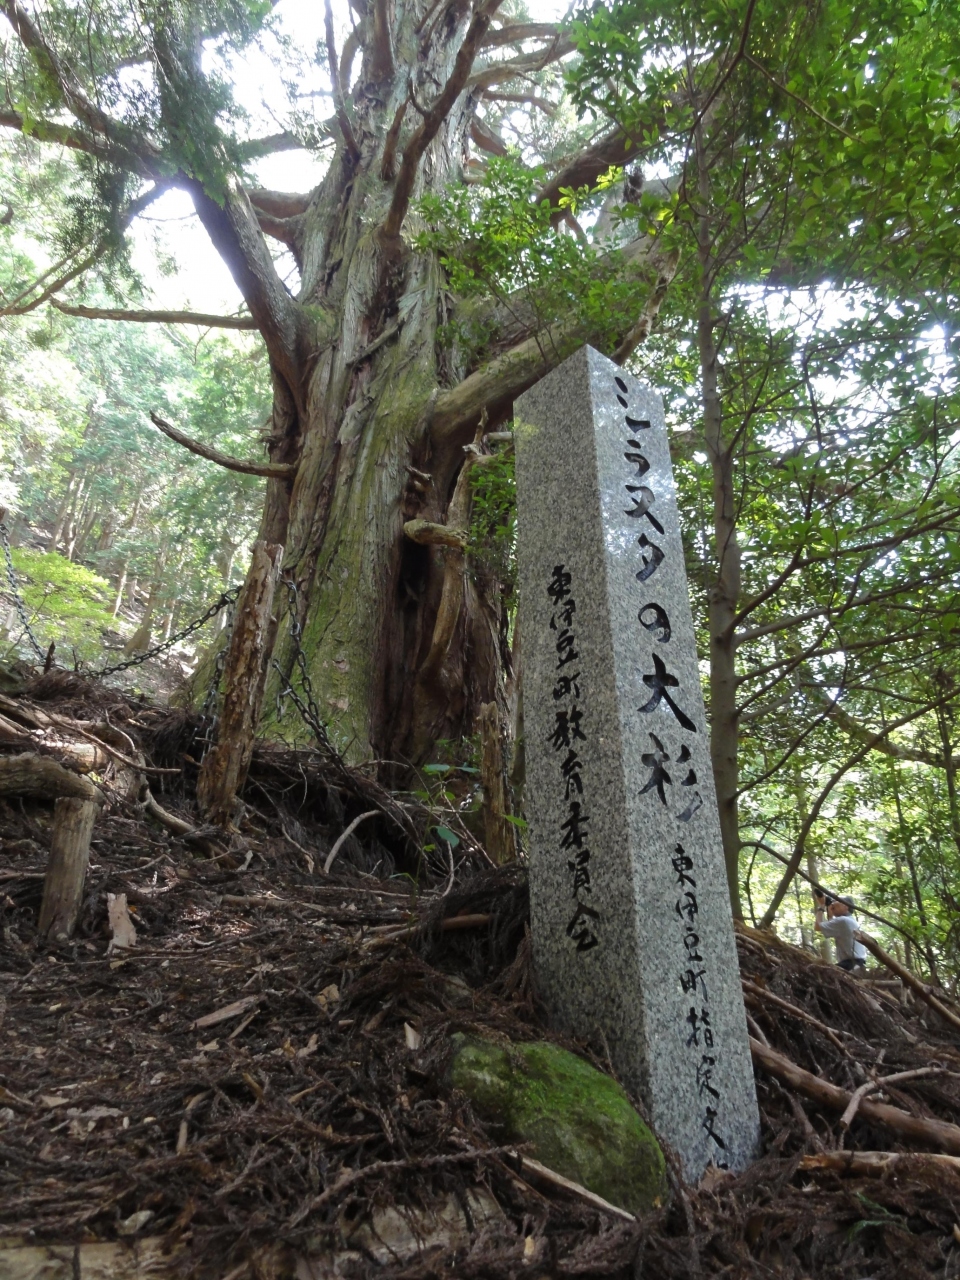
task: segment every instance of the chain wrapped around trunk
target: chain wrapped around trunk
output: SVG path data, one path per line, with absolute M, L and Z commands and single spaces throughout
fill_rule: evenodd
M 282 717 L 284 700 L 288 698 L 292 701 L 307 728 L 311 731 L 322 754 L 332 763 L 339 767 L 343 766 L 342 758 L 330 740 L 316 701 L 302 648 L 302 627 L 299 620 L 299 591 L 294 581 L 288 577 L 280 579 L 288 593 L 289 633 L 294 653 L 294 661 L 300 675 L 302 698 L 295 690 L 290 679 L 275 658 L 270 661 L 283 683 L 277 694 L 277 711 L 278 719 Z

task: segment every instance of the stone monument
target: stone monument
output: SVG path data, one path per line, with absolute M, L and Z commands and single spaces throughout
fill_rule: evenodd
M 687 1178 L 696 1180 L 710 1164 L 739 1171 L 755 1157 L 759 1119 L 732 923 L 667 434 L 659 395 L 586 346 L 521 397 L 515 405 L 520 593 L 532 933 L 539 990 L 562 1027 L 606 1047 L 622 1079 L 643 1099 L 655 1130 L 679 1155 Z

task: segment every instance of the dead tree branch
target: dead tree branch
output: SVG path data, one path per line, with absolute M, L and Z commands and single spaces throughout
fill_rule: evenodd
M 225 454 L 214 448 L 194 440 L 178 430 L 155 413 L 150 413 L 151 420 L 158 429 L 169 438 L 195 454 L 229 470 L 244 474 L 250 474 L 273 478 L 288 478 L 297 470 L 297 464 L 275 463 L 261 463 L 250 460 L 240 460 Z
M 852 1093 L 799 1067 L 783 1055 L 751 1037 L 750 1048 L 755 1063 L 795 1091 L 834 1111 L 844 1112 L 852 1101 Z M 960 1155 L 960 1127 L 940 1120 L 917 1117 L 891 1105 L 864 1099 L 860 1104 L 860 1112 L 866 1119 L 883 1125 L 897 1133 L 935 1146 L 952 1155 Z
M 201 313 L 155 310 L 131 310 L 100 308 L 77 304 L 67 304 L 53 297 L 49 299 L 51 305 L 64 314 L 81 318 L 146 323 L 187 324 L 210 328 L 215 327 L 236 330 L 257 330 L 256 322 L 250 317 L 221 316 Z

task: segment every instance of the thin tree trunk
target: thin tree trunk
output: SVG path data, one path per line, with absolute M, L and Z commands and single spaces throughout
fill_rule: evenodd
M 85 516 L 73 550 L 72 559 L 81 560 L 86 550 L 86 546 L 100 513 L 95 505 Z
M 56 552 L 64 535 L 76 498 L 76 489 L 77 477 L 72 471 L 69 475 L 67 487 L 56 517 L 48 549 Z
M 90 842 L 99 807 L 97 801 L 63 797 L 56 801 L 49 863 L 44 883 L 44 891 L 38 925 L 40 934 L 62 940 L 72 936 L 80 909 L 89 857 Z
M 793 772 L 794 792 L 797 804 L 797 811 L 801 827 L 807 822 L 809 810 L 806 783 L 800 770 L 799 763 L 795 755 L 793 762 Z M 807 875 L 813 884 L 820 884 L 819 867 L 815 852 L 809 847 L 806 852 Z M 822 959 L 829 962 L 832 958 L 829 939 L 823 935 L 815 932 L 815 943 Z
M 480 712 L 481 758 L 480 776 L 484 794 L 485 847 L 488 854 L 497 865 L 502 865 L 516 857 L 516 845 L 513 825 L 507 819 L 507 798 L 505 782 L 505 769 L 499 706 L 495 701 L 483 705 Z
M 137 629 L 124 646 L 124 653 L 129 654 L 146 651 L 151 646 L 153 618 L 158 606 L 163 586 L 163 579 L 166 555 L 162 551 L 157 557 L 145 611 Z
M 741 588 L 740 550 L 737 537 L 733 460 L 733 449 L 724 437 L 717 350 L 714 336 L 716 313 L 712 295 L 714 269 L 710 209 L 711 192 L 699 127 L 696 139 L 699 180 L 698 248 L 701 274 L 701 297 L 698 312 L 698 346 L 701 371 L 704 439 L 713 474 L 714 523 L 716 578 L 709 592 L 710 682 L 710 743 L 731 909 L 736 920 L 743 920 L 739 880 L 740 841 L 738 807 L 739 770 L 735 632 L 735 621 Z
M 64 554 L 69 561 L 73 560 L 80 528 L 89 504 L 89 487 L 84 476 L 77 489 L 75 504 L 71 512 L 64 535 Z
M 942 705 L 936 709 L 937 721 L 943 750 L 944 770 L 947 788 L 950 825 L 952 837 L 960 853 L 960 798 L 958 792 L 956 770 L 952 753 L 954 748 L 951 739 L 945 711 Z
M 228 826 L 232 824 L 237 795 L 244 783 L 249 766 L 263 698 L 267 662 L 273 646 L 275 623 L 272 612 L 275 589 L 281 566 L 283 546 L 257 542 L 254 547 L 251 566 L 238 605 L 235 625 L 224 666 L 224 701 L 217 728 L 217 740 L 204 759 L 197 785 L 198 802 L 205 818 L 219 825 Z
M 896 807 L 900 840 L 900 848 L 909 872 L 913 896 L 921 926 L 924 932 L 924 950 L 932 982 L 940 985 L 935 954 L 927 936 L 929 924 L 915 861 L 912 854 L 909 835 L 903 811 L 900 789 L 900 765 L 898 761 L 891 761 L 892 786 Z
M 123 601 L 124 593 L 127 583 L 127 577 L 129 562 L 129 558 L 124 558 L 120 570 L 117 591 L 114 604 L 111 615 L 116 620 Z

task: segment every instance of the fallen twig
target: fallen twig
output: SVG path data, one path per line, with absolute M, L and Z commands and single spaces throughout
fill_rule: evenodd
M 323 873 L 328 874 L 342 846 L 348 838 L 364 820 L 379 815 L 380 810 L 371 810 L 361 814 L 353 820 L 338 838 L 332 847 L 323 865 Z
M 493 921 L 493 914 L 474 914 L 448 917 L 440 922 L 440 932 L 448 932 L 463 929 L 484 927 Z M 365 940 L 364 947 L 371 948 L 387 945 L 411 937 L 422 930 L 424 924 L 418 923 L 398 928 L 392 932 Z
M 917 1171 L 931 1167 L 951 1170 L 960 1173 L 960 1157 L 936 1153 L 865 1151 L 833 1151 L 802 1157 L 799 1167 L 802 1171 L 830 1170 L 858 1175 L 881 1176 L 886 1173 L 897 1171 Z
M 931 1066 L 923 1068 L 910 1070 L 877 1079 L 869 1080 L 859 1086 L 853 1093 L 850 1101 L 839 1122 L 842 1129 L 848 1129 L 854 1118 L 864 1097 L 869 1093 L 877 1089 L 881 1089 L 889 1085 L 905 1082 L 909 1080 L 936 1074 L 951 1074 L 944 1068 Z
M 742 978 L 742 986 L 745 991 L 757 998 L 776 1005 L 795 1016 L 813 1025 L 831 1040 L 845 1055 L 846 1051 L 836 1032 L 819 1020 L 804 1010 L 769 991 L 755 984 L 748 979 Z
M 777 1078 L 804 1095 L 833 1110 L 845 1112 L 853 1099 L 850 1092 L 801 1068 L 781 1054 L 751 1037 L 750 1048 L 755 1062 Z M 950 1154 L 960 1155 L 960 1127 L 940 1120 L 912 1116 L 899 1108 L 865 1099 L 859 1103 L 859 1110 L 866 1118 L 885 1125 L 894 1131 L 942 1148 Z
M 563 1189 L 593 1207 L 618 1218 L 632 1223 L 636 1223 L 636 1216 L 612 1203 L 578 1183 L 559 1174 L 532 1158 L 520 1155 L 519 1160 L 524 1173 L 531 1173 L 553 1186 Z
M 145 799 L 145 810 L 156 818 L 171 831 L 178 835 L 185 835 L 196 830 L 194 825 L 168 812 L 157 802 L 151 791 L 148 788 Z
M 501 1147 L 482 1150 L 471 1148 L 463 1152 L 427 1157 L 419 1159 L 405 1159 L 390 1161 L 375 1161 L 359 1168 L 343 1171 L 337 1181 L 301 1206 L 288 1221 L 287 1225 L 292 1228 L 318 1208 L 356 1183 L 366 1178 L 390 1172 L 483 1160 L 487 1156 L 508 1153 L 510 1149 Z
M 259 1002 L 259 994 L 242 998 L 194 1021 L 191 1025 L 191 1029 L 202 1029 L 210 1027 L 238 1016 Z

